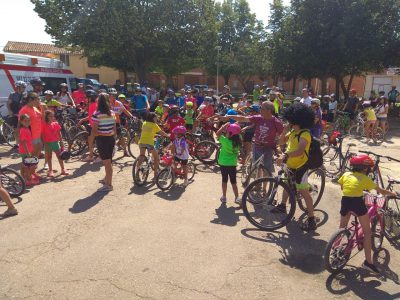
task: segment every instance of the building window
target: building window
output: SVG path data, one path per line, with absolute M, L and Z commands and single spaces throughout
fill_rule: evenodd
M 90 79 L 94 79 L 98 81 L 99 81 L 99 74 L 86 74 L 86 78 Z
M 60 54 L 60 59 L 66 66 L 70 66 L 69 55 L 70 54 Z

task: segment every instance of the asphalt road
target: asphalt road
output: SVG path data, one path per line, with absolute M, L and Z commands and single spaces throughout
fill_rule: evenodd
M 342 273 L 333 276 L 324 270 L 322 255 L 328 239 L 338 226 L 340 199 L 340 187 L 329 181 L 317 212 L 321 224 L 316 233 L 304 233 L 299 228 L 300 210 L 296 214 L 296 220 L 277 232 L 264 232 L 255 229 L 235 206 L 230 189 L 227 206 L 220 204 L 220 175 L 213 169 L 198 168 L 195 180 L 185 189 L 176 185 L 168 192 L 161 192 L 153 185 L 141 188 L 133 186 L 131 173 L 132 159 L 120 158 L 118 153 L 114 166 L 114 191 L 106 195 L 95 192 L 104 173 L 100 165 L 73 161 L 67 164 L 72 174 L 66 178 L 59 177 L 33 188 L 19 199 L 15 199 L 19 216 L 0 220 L 0 299 L 140 299 L 302 299 L 400 299 L 400 252 L 400 244 L 391 244 L 385 239 L 384 248 L 375 259 L 382 272 L 380 277 L 373 276 L 359 267 L 363 260 L 363 253 L 356 255 Z M 390 143 L 379 146 L 360 146 L 385 154 L 395 156 L 400 154 L 399 138 L 393 138 Z M 19 162 L 4 146 L 0 146 L 1 163 L 17 167 Z M 392 163 L 384 163 L 382 171 L 400 178 L 400 166 Z M 0 204 L 0 212 L 6 209 Z

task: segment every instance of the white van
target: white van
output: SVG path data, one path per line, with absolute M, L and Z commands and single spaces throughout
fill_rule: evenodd
M 55 94 L 59 89 L 59 85 L 62 83 L 67 83 L 70 92 L 74 89 L 76 89 L 76 80 L 73 74 L 60 60 L 48 58 L 26 55 L 3 52 L 0 52 L 0 105 L 6 103 L 10 93 L 14 92 L 15 82 L 18 81 L 24 81 L 28 84 L 26 91 L 31 91 L 32 87 L 29 83 L 32 78 L 39 78 L 46 83 L 44 90 L 52 90 Z M 3 116 L 7 113 L 6 104 L 0 111 Z

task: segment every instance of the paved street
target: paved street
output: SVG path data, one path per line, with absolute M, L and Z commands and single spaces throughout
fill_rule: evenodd
M 353 258 L 342 273 L 332 276 L 324 270 L 322 256 L 327 241 L 338 225 L 340 201 L 340 187 L 328 181 L 317 215 L 322 223 L 315 234 L 306 234 L 301 231 L 297 222 L 293 220 L 285 229 L 269 233 L 256 230 L 235 207 L 231 190 L 227 207 L 220 205 L 220 175 L 213 170 L 199 167 L 194 182 L 185 189 L 176 186 L 168 193 L 160 192 L 155 185 L 144 188 L 133 187 L 131 172 L 132 159 L 117 157 L 114 168 L 114 191 L 105 196 L 96 192 L 104 172 L 99 165 L 72 161 L 68 165 L 72 175 L 67 178 L 57 177 L 51 182 L 35 187 L 15 201 L 20 214 L 16 217 L 0 220 L 0 299 L 140 299 L 288 299 L 400 299 L 400 284 L 398 276 L 400 272 L 400 246 L 384 241 L 384 250 L 379 253 L 377 264 L 382 270 L 382 276 L 378 278 L 359 268 L 364 257 L 362 252 Z M 398 157 L 400 153 L 400 138 L 394 138 L 380 147 L 364 147 L 380 153 Z M 19 159 L 11 158 L 7 148 L 0 146 L 1 163 L 18 167 Z M 400 166 L 392 163 L 384 163 L 382 171 L 400 178 Z M 298 209 L 296 220 L 301 215 Z

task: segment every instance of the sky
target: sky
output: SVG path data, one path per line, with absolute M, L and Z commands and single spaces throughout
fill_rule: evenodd
M 5 12 L 0 19 L 0 49 L 1 51 L 8 41 L 15 41 L 39 43 L 52 43 L 52 38 L 45 31 L 45 21 L 39 17 L 33 9 L 34 5 L 28 0 L 0 0 L 0 11 Z M 269 6 L 274 0 L 248 0 L 252 12 L 256 13 L 258 19 L 266 23 L 269 15 Z M 290 0 L 284 0 L 285 4 L 289 4 Z M 216 0 L 221 2 L 223 0 Z

